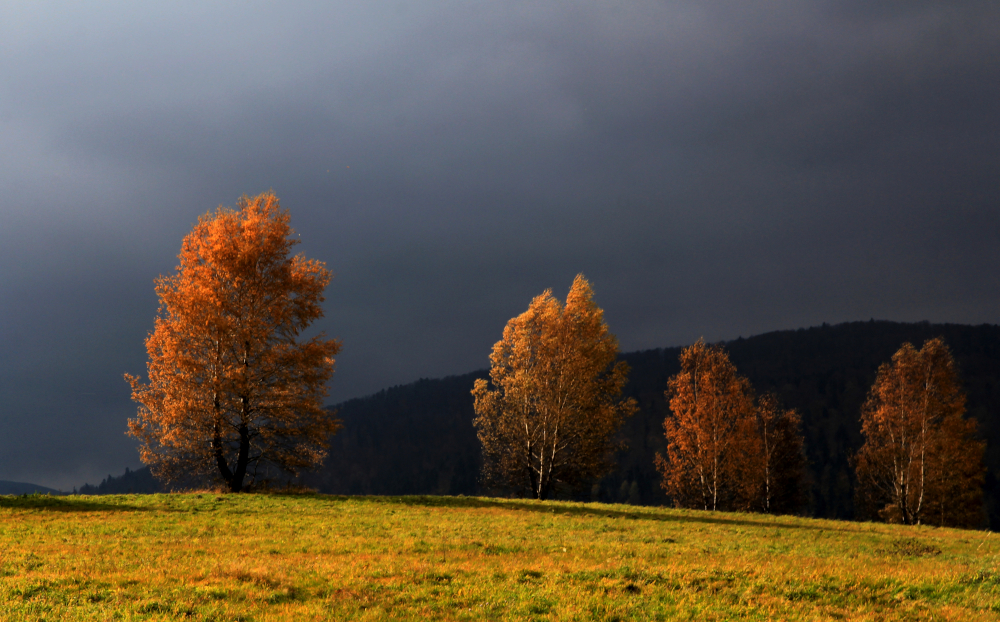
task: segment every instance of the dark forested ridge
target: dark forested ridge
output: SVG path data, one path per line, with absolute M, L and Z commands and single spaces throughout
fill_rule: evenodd
M 758 392 L 775 391 L 786 407 L 798 408 L 802 416 L 811 488 L 806 513 L 821 517 L 854 518 L 852 470 L 849 461 L 860 445 L 859 412 L 880 364 L 889 360 L 902 343 L 909 341 L 918 347 L 927 339 L 942 335 L 955 355 L 968 396 L 968 413 L 977 418 L 987 442 L 987 497 L 992 528 L 1000 529 L 997 476 L 1000 471 L 1000 327 L 992 325 L 975 326 L 869 321 L 776 332 L 731 341 L 724 344 L 739 372 L 749 378 Z M 471 388 L 475 379 L 487 376 L 484 371 L 390 388 L 369 397 L 349 401 L 337 406 L 345 428 L 335 436 L 324 469 L 306 478 L 306 483 L 325 492 L 344 494 L 483 494 L 478 482 L 479 449 L 474 430 Z M 664 393 L 668 378 L 679 370 L 679 347 L 628 353 L 622 356 L 632 368 L 626 392 L 639 402 L 639 412 L 621 430 L 629 448 L 618 455 L 618 469 L 578 496 L 584 499 L 645 504 L 667 504 L 652 462 L 656 451 L 665 452 L 662 422 L 668 411 Z
M 126 468 L 123 475 L 116 477 L 109 475 L 98 485 L 85 484 L 73 492 L 78 494 L 91 495 L 118 494 L 143 494 L 164 492 L 165 488 L 152 475 L 148 466 L 134 471 Z
M 811 488 L 806 513 L 819 517 L 854 518 L 853 475 L 849 461 L 860 445 L 859 412 L 880 364 L 889 360 L 902 343 L 909 341 L 918 347 L 927 339 L 942 335 L 955 356 L 968 397 L 968 412 L 980 422 L 980 429 L 987 442 L 987 502 L 991 529 L 1000 530 L 1000 379 L 1000 325 L 973 326 L 869 321 L 774 332 L 724 343 L 739 373 L 748 377 L 758 392 L 775 391 L 786 407 L 798 408 L 802 416 Z M 474 428 L 471 389 L 475 379 L 486 376 L 485 370 L 460 376 L 420 381 L 345 402 L 336 407 L 345 427 L 333 437 L 328 458 L 321 470 L 303 477 L 303 484 L 333 494 L 485 494 L 478 482 L 480 454 Z M 652 462 L 656 451 L 665 452 L 662 422 L 668 410 L 664 394 L 668 378 L 679 370 L 679 347 L 622 354 L 632 368 L 626 393 L 639 402 L 639 412 L 626 423 L 621 433 L 629 447 L 618 456 L 618 468 L 591 488 L 577 493 L 580 499 L 647 504 L 667 504 Z
M 345 426 L 333 437 L 327 458 L 321 470 L 304 476 L 303 484 L 334 494 L 426 494 L 469 495 L 483 493 L 478 483 L 481 460 L 480 447 L 472 422 L 474 415 L 471 391 L 475 379 L 486 376 L 486 371 L 434 380 L 423 379 L 411 384 L 386 389 L 368 397 L 348 401 L 337 406 L 337 414 Z
M 996 481 L 1000 470 L 1000 326 L 935 325 L 927 323 L 907 324 L 879 321 L 870 321 L 775 332 L 729 342 L 724 344 L 739 372 L 749 378 L 758 392 L 775 391 L 786 407 L 798 408 L 802 418 L 810 481 L 808 514 L 820 517 L 855 518 L 853 503 L 853 473 L 849 462 L 861 443 L 859 419 L 861 408 L 880 364 L 889 360 L 902 343 L 909 341 L 918 347 L 927 339 L 942 335 L 953 351 L 968 398 L 968 414 L 975 417 L 987 442 L 986 460 L 988 469 L 986 492 L 990 526 L 1000 530 L 1000 493 Z M 622 430 L 631 447 L 619 456 L 619 468 L 601 482 L 600 498 L 625 501 L 631 496 L 643 503 L 667 503 L 667 499 L 659 488 L 659 478 L 650 462 L 657 451 L 666 451 L 661 423 L 668 409 L 663 393 L 667 378 L 678 371 L 679 347 L 624 354 L 633 370 L 628 392 L 640 402 L 640 411 Z

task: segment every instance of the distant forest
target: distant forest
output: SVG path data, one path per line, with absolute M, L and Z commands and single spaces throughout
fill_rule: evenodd
M 1000 325 L 977 326 L 869 321 L 770 333 L 723 343 L 739 373 L 749 378 L 758 393 L 776 391 L 785 406 L 798 409 L 802 417 L 810 482 L 809 502 L 803 513 L 815 517 L 854 519 L 854 479 L 850 460 L 861 444 L 859 413 L 880 364 L 888 361 L 904 341 L 920 347 L 926 339 L 943 336 L 956 358 L 967 395 L 968 414 L 979 421 L 981 434 L 987 441 L 986 522 L 993 531 L 1000 527 Z M 480 449 L 473 425 L 472 384 L 488 374 L 483 370 L 459 376 L 422 380 L 333 406 L 345 426 L 333 437 L 328 457 L 321 470 L 303 476 L 301 484 L 332 494 L 423 494 L 476 495 L 489 494 L 479 483 Z M 654 453 L 666 451 L 662 423 L 668 411 L 664 393 L 668 378 L 679 370 L 680 347 L 626 353 L 621 356 L 632 367 L 626 393 L 639 402 L 639 412 L 625 423 L 621 433 L 628 446 L 617 457 L 617 469 L 589 488 L 572 493 L 575 499 L 648 505 L 668 504 L 653 463 Z M 153 492 L 160 489 L 145 468 L 116 478 L 110 476 L 97 486 L 83 486 L 81 493 Z

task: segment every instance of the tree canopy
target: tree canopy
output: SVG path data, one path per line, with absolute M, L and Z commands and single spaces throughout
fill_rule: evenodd
M 478 379 L 473 388 L 476 430 L 482 444 L 484 479 L 491 485 L 518 491 L 539 499 L 549 498 L 560 484 L 571 488 L 604 474 L 610 468 L 613 451 L 618 447 L 613 437 L 624 420 L 636 410 L 634 399 L 619 399 L 627 378 L 628 365 L 617 361 L 618 343 L 603 320 L 603 312 L 594 302 L 590 283 L 580 274 L 574 280 L 564 305 L 547 290 L 532 300 L 527 311 L 507 322 L 502 339 L 492 347 L 490 380 Z
M 668 444 L 666 457 L 657 453 L 655 463 L 663 477 L 662 486 L 676 505 L 709 510 L 748 510 L 774 512 L 795 512 L 802 504 L 804 461 L 799 415 L 794 411 L 781 408 L 775 395 L 768 394 L 757 400 L 750 382 L 739 374 L 721 346 L 710 346 L 700 340 L 680 353 L 681 371 L 669 379 L 666 395 L 671 413 L 662 422 Z
M 741 488 L 738 495 L 741 509 L 778 514 L 786 514 L 800 511 L 805 504 L 805 466 L 804 441 L 801 431 L 801 417 L 795 409 L 784 409 L 775 393 L 766 393 L 757 399 L 753 416 L 743 421 L 738 449 L 741 457 L 742 467 L 737 475 Z
M 340 423 L 321 405 L 341 343 L 322 334 L 302 340 L 302 331 L 323 314 L 321 304 L 331 275 L 322 262 L 290 254 L 296 244 L 288 215 L 272 192 L 254 197 L 241 197 L 235 210 L 222 207 L 202 217 L 183 241 L 176 273 L 156 280 L 160 307 L 153 330 L 146 340 L 148 381 L 126 374 L 139 413 L 128 423 L 128 433 L 140 440 L 140 456 L 158 478 L 171 482 L 191 482 L 210 477 L 235 493 L 320 464 L 331 435 Z

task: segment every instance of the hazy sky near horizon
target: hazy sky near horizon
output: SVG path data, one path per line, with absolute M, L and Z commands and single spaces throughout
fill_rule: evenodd
M 724 2 L 715 0 L 399 1 L 382 2 L 5 3 L 0 14 L 0 478 L 68 489 L 141 464 L 124 424 L 135 412 L 122 374 L 145 371 L 144 341 L 157 310 L 153 279 L 174 270 L 181 240 L 202 213 L 272 188 L 290 212 L 304 255 L 325 261 L 335 275 L 318 328 L 344 341 L 329 399 L 333 403 L 410 381 L 482 369 L 505 323 L 547 287 L 564 297 L 575 273 L 586 274 L 624 351 L 657 347 L 867 318 L 969 323 L 1000 323 L 1000 3 L 990 0 Z

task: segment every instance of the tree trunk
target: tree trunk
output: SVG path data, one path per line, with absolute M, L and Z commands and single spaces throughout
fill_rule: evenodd
M 240 426 L 240 445 L 238 454 L 236 467 L 230 487 L 231 492 L 241 492 L 248 464 L 249 448 L 249 432 L 245 423 Z
M 234 483 L 234 479 L 232 471 L 228 467 L 223 451 L 223 447 L 220 428 L 218 421 L 214 424 L 212 445 L 218 468 L 223 479 L 232 491 Z M 238 493 L 238 490 L 233 491 Z

